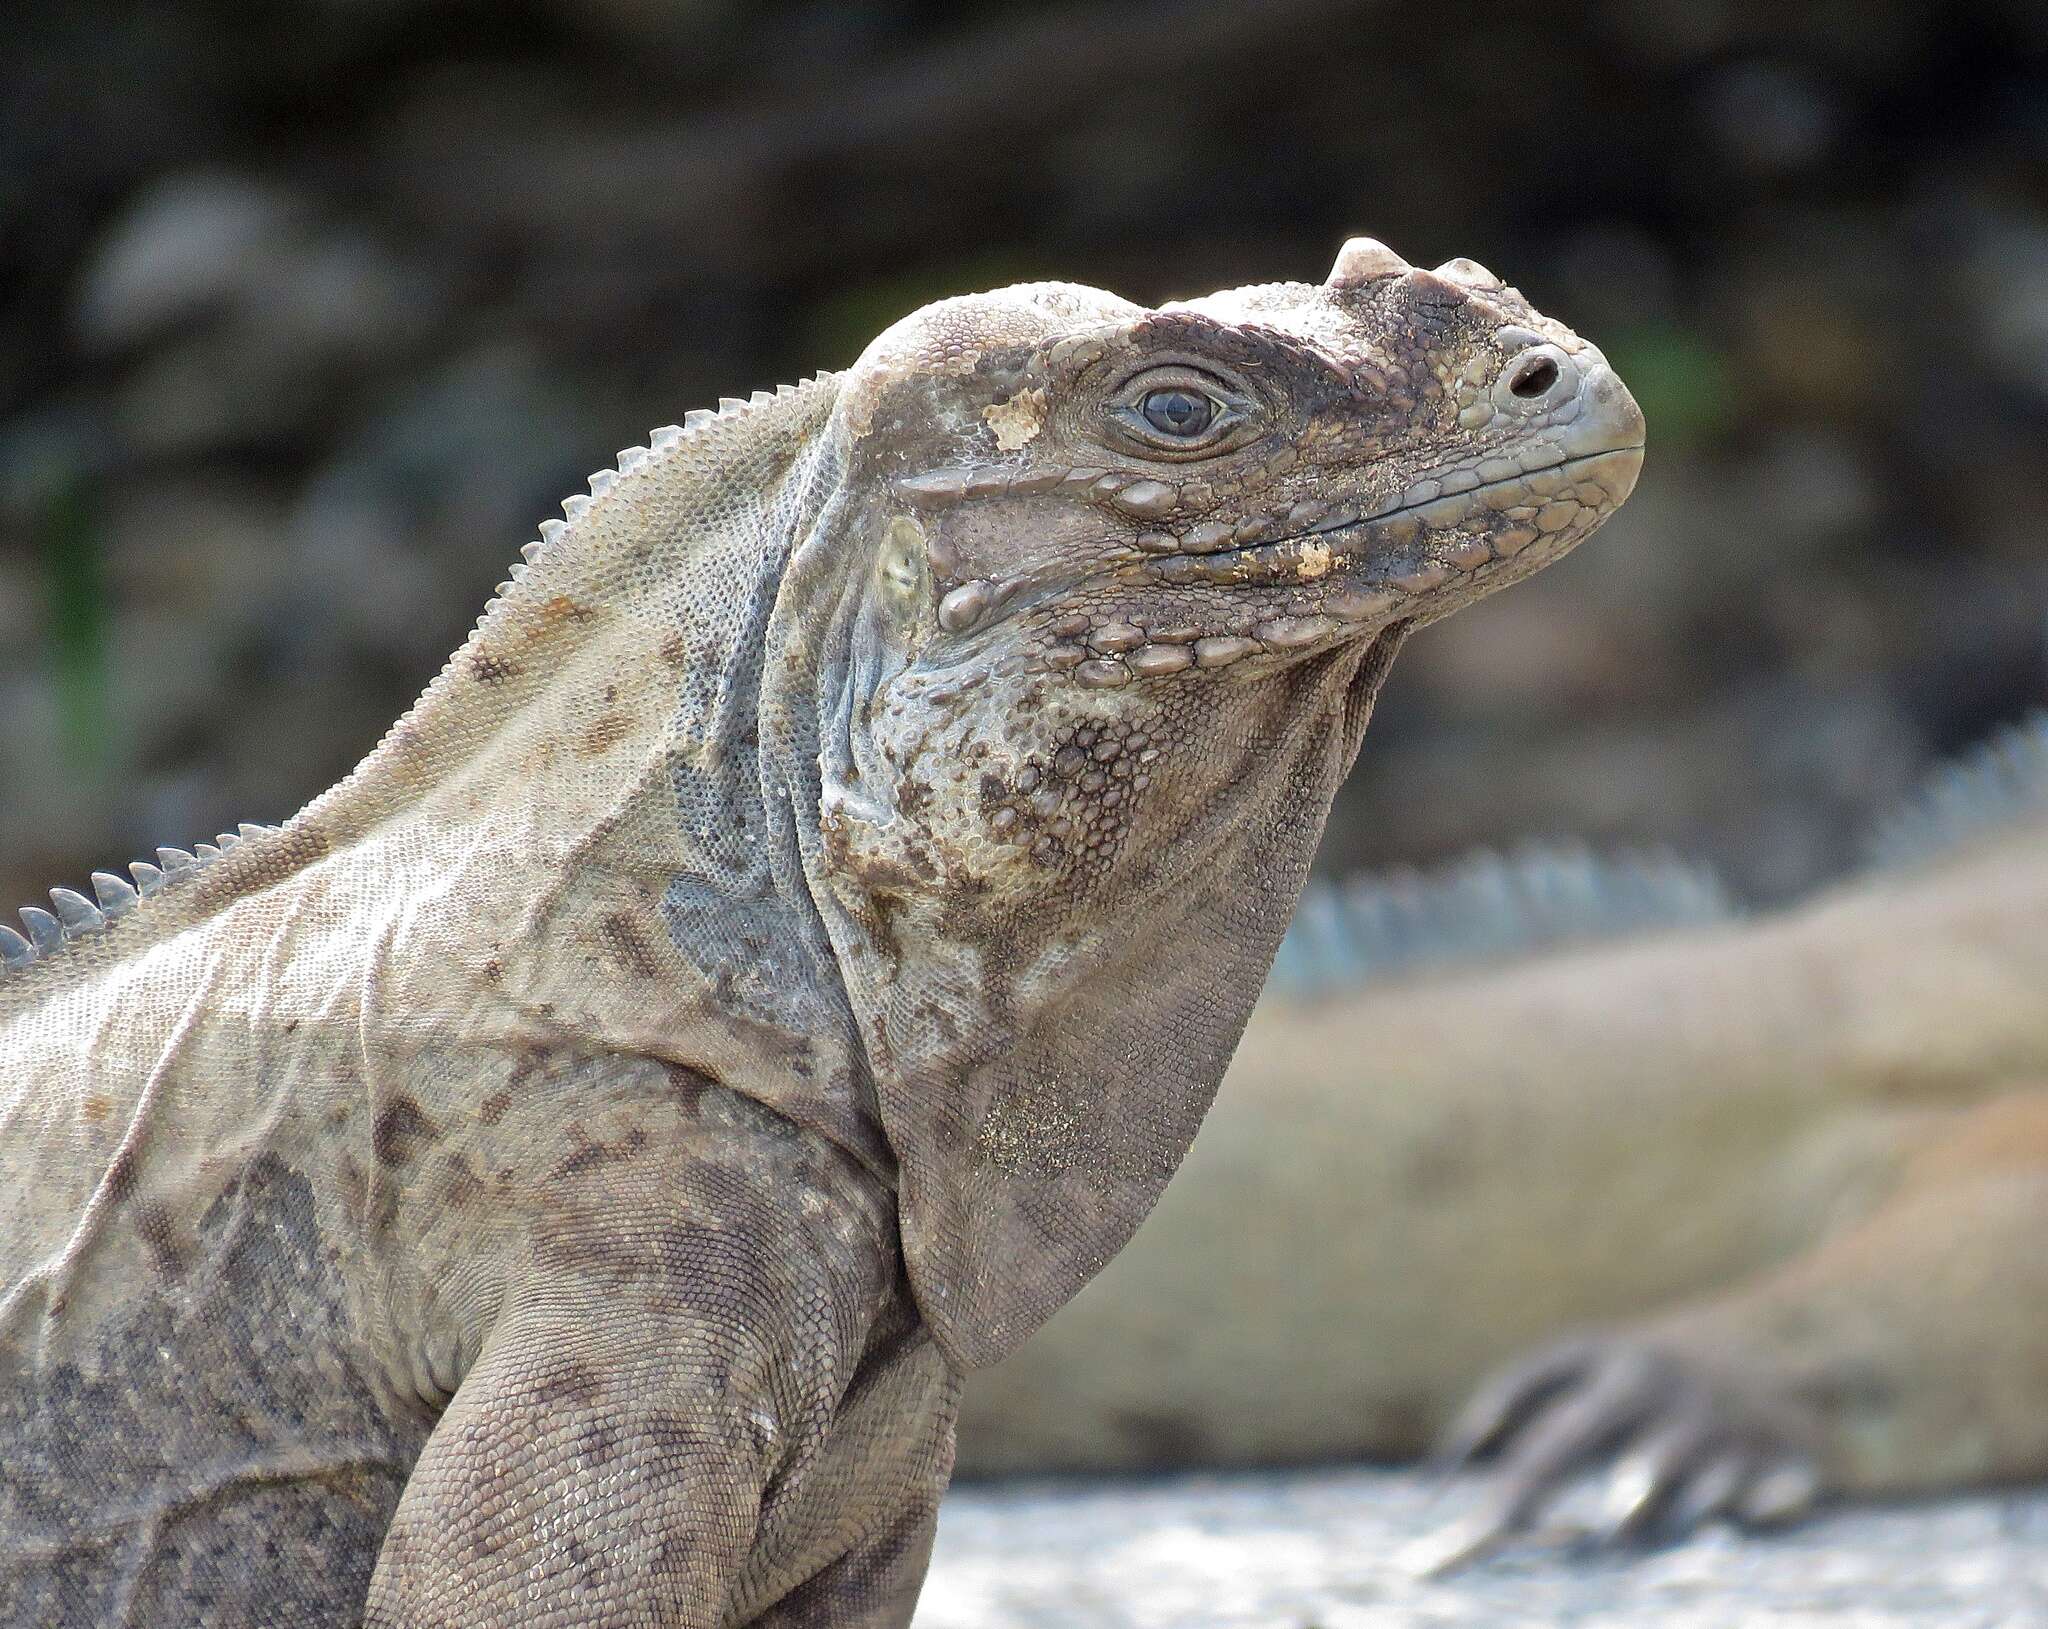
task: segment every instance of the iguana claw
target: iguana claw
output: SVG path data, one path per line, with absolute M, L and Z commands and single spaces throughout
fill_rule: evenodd
M 1521 1540 L 1606 1547 L 1673 1540 L 1716 1518 L 1758 1528 L 1794 1519 L 1813 1508 L 1821 1484 L 1797 1407 L 1657 1344 L 1629 1338 L 1595 1337 L 1563 1342 L 1503 1371 L 1481 1387 L 1448 1431 L 1435 1463 L 1447 1475 L 1490 1461 L 1495 1468 L 1479 1509 L 1431 1541 L 1432 1556 L 1417 1569 L 1441 1577 Z M 1599 1513 L 1589 1522 L 1565 1527 L 1549 1519 L 1574 1486 L 1589 1478 L 1602 1484 Z

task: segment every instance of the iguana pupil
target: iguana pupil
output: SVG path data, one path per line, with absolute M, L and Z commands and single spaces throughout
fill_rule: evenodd
M 1190 438 L 1200 434 L 1207 428 L 1213 417 L 1213 405 L 1208 398 L 1180 389 L 1164 389 L 1151 392 L 1144 401 L 1143 413 L 1148 423 L 1164 434 Z

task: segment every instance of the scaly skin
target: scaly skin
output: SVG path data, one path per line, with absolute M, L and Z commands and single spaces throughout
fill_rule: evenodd
M 1915 870 L 1878 874 L 1778 917 L 1620 942 L 1494 968 L 1425 975 L 1315 1005 L 1262 1004 L 1180 1181 L 1128 1250 L 1020 1353 L 970 1385 L 960 1427 L 963 1471 L 1109 1469 L 1414 1456 L 1449 1429 L 1452 1455 L 1498 1452 L 1502 1469 L 1467 1539 L 1480 1547 L 1536 1522 L 1578 1473 L 1606 1473 L 1611 1537 L 1677 1530 L 1716 1513 L 1763 1521 L 1796 1513 L 1815 1495 L 1913 1492 L 2048 1474 L 2048 911 L 2048 813 Z
M 0 1621 L 48 1624 L 531 1626 L 901 1624 L 909 1618 L 949 1465 L 959 1376 L 1010 1351 L 1126 1240 L 1181 1158 L 1241 1032 L 1382 679 L 1405 632 L 1557 558 L 1625 498 L 1640 462 L 1641 416 L 1596 352 L 1465 261 L 1428 273 L 1355 239 L 1325 285 L 1273 285 L 1150 312 L 1098 291 L 1049 283 L 937 304 L 885 332 L 850 371 L 662 432 L 569 509 L 434 684 L 352 776 L 286 824 L 132 895 L 101 880 L 112 921 L 60 897 L 74 940 L 37 957 L 8 935 L 0 994 Z

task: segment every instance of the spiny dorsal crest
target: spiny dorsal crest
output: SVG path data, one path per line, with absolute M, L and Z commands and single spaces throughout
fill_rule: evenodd
M 19 910 L 25 933 L 0 924 L 0 970 L 17 971 L 77 940 L 101 934 L 135 910 L 140 901 L 153 897 L 200 870 L 246 840 L 268 836 L 281 827 L 243 822 L 235 833 L 219 833 L 214 843 L 197 843 L 192 851 L 159 847 L 155 863 L 137 860 L 129 865 L 133 883 L 110 871 L 92 872 L 93 899 L 67 887 L 50 890 L 51 909 L 28 905 Z
M 69 944 L 100 937 L 130 917 L 139 905 L 198 872 L 243 841 L 277 832 L 279 827 L 244 822 L 236 833 L 223 833 L 212 843 L 197 843 L 192 851 L 160 847 L 156 862 L 137 861 L 130 864 L 131 882 L 110 871 L 92 872 L 93 898 L 71 888 L 52 889 L 50 907 L 26 906 L 20 912 L 24 932 L 0 924 L 0 972 L 14 972 L 40 962 Z M 541 523 L 539 539 L 522 547 L 522 559 L 485 607 L 485 618 L 500 604 L 499 598 L 570 537 L 580 521 L 624 479 L 647 472 L 671 455 L 753 433 L 757 409 L 793 398 L 825 374 L 803 383 L 754 392 L 751 399 L 723 398 L 716 410 L 690 410 L 681 422 L 654 430 L 647 445 L 624 448 L 615 467 L 592 475 L 587 494 L 571 495 L 563 504 L 565 518 Z
M 1309 887 L 1276 957 L 1269 988 L 1296 999 L 1336 994 L 1435 969 L 1498 962 L 1560 947 L 1728 920 L 1738 911 L 1722 881 L 1710 868 L 1656 852 L 1604 858 L 1581 846 L 1530 847 L 1507 857 L 1483 852 L 1436 871 L 1403 870 Z
M 587 494 L 573 494 L 562 502 L 564 518 L 540 522 L 538 539 L 521 547 L 521 562 L 511 568 L 507 581 L 498 584 L 482 613 L 488 617 L 511 587 L 525 580 L 532 567 L 554 554 L 597 503 L 613 491 L 621 478 L 643 474 L 686 448 L 700 448 L 723 437 L 746 434 L 753 428 L 750 416 L 761 407 L 789 399 L 831 375 L 822 373 L 796 384 L 782 384 L 772 391 L 758 389 L 747 399 L 720 397 L 718 409 L 690 409 L 681 422 L 652 430 L 647 444 L 622 449 L 615 467 L 594 472 L 589 478 Z
M 1926 864 L 1969 842 L 2048 815 L 2048 711 L 2040 711 L 1995 732 L 1988 740 L 1934 770 L 1872 829 L 1863 846 L 1870 865 L 1882 869 L 1899 869 Z

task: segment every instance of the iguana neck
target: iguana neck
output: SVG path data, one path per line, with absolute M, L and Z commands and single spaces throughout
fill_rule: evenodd
M 771 839 L 763 809 L 756 719 L 766 626 L 789 550 L 814 519 L 834 476 L 822 431 L 838 390 L 830 376 L 691 419 L 593 480 L 590 498 L 572 498 L 434 681 L 356 770 L 275 833 L 249 839 L 22 981 L 127 955 L 251 900 L 233 932 L 306 934 L 307 901 L 351 899 L 326 918 L 383 925 L 363 934 L 361 986 L 416 1031 L 458 1026 L 467 1040 L 555 1043 L 652 1056 L 724 1082 L 859 1144 L 862 1079 L 839 980 L 807 896 L 793 838 Z
M 592 478 L 590 497 L 566 500 L 567 521 L 550 522 L 443 671 L 356 770 L 297 818 L 366 833 L 393 819 L 479 823 L 537 855 L 626 853 L 622 840 L 606 840 L 634 793 L 664 776 L 673 750 L 713 758 L 730 749 L 759 670 L 761 624 L 795 531 L 803 522 L 837 380 L 823 376 L 802 386 L 698 415 Z
M 842 985 L 806 891 L 793 835 L 773 829 L 763 801 L 758 718 L 766 629 L 791 547 L 814 526 L 837 469 L 822 432 L 837 389 L 826 379 L 697 422 L 593 491 L 496 604 L 419 703 L 348 782 L 305 813 L 309 823 L 376 809 L 386 874 L 406 869 L 409 854 L 443 855 L 420 885 L 457 904 L 458 935 L 419 934 L 412 1006 L 430 1003 L 433 990 L 512 1012 L 534 1032 L 615 1055 L 646 1054 L 729 1085 L 871 1154 L 864 1079 Z

